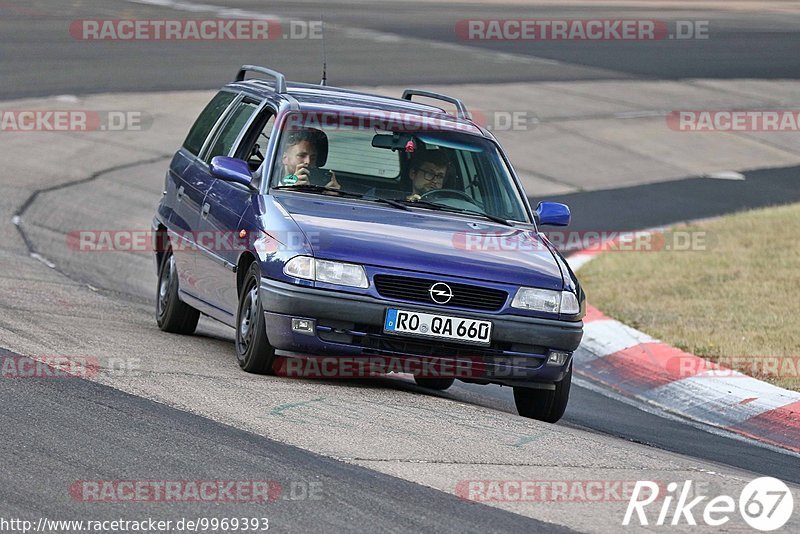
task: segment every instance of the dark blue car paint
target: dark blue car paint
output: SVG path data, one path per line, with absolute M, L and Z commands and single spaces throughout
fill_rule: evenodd
M 389 266 L 402 270 L 455 275 L 470 279 L 497 282 L 512 280 L 519 285 L 559 290 L 563 289 L 563 278 L 550 250 L 541 245 L 536 231 L 511 228 L 487 220 L 422 209 L 404 211 L 365 200 L 345 199 L 335 202 L 328 201 L 319 195 L 288 193 L 277 193 L 276 198 L 291 214 L 298 227 L 311 239 L 311 247 L 320 258 L 358 263 L 366 265 Z M 523 242 L 526 236 L 533 250 L 492 251 L 466 250 L 465 241 L 470 234 L 481 238 L 487 236 L 506 236 L 511 243 Z
M 154 230 L 169 232 L 170 238 L 191 240 L 199 232 L 236 234 L 240 231 L 247 233 L 246 250 L 223 246 L 220 250 L 174 251 L 179 273 L 179 298 L 204 313 L 233 327 L 238 299 L 238 285 L 243 259 L 254 258 L 262 271 L 262 288 L 305 288 L 325 297 L 378 306 L 384 312 L 390 306 L 500 321 L 512 321 L 515 333 L 524 325 L 530 325 L 531 333 L 540 330 L 550 343 L 532 338 L 525 343 L 570 351 L 578 347 L 582 332 L 583 294 L 574 274 L 563 259 L 532 222 L 508 227 L 485 219 L 415 208 L 405 211 L 366 200 L 352 200 L 305 193 L 268 190 L 268 170 L 274 167 L 277 135 L 272 134 L 260 191 L 212 177 L 208 164 L 182 149 L 173 158 L 165 185 L 165 193 L 154 220 Z M 472 311 L 384 298 L 377 294 L 371 277 L 379 273 L 392 273 L 481 285 L 507 290 L 509 296 L 503 308 L 494 312 Z M 336 286 L 296 279 L 283 274 L 284 263 L 298 254 L 363 264 L 371 283 L 368 289 Z M 358 346 L 292 333 L 290 326 L 291 315 L 270 310 L 269 299 L 263 297 L 269 341 L 280 350 L 310 354 L 360 354 Z M 558 317 L 509 307 L 517 287 L 524 286 L 577 292 L 582 312 L 577 317 Z M 500 251 L 472 251 L 459 247 L 457 235 L 489 233 L 517 237 L 535 245 L 532 250 Z M 252 83 L 233 83 L 226 88 L 262 100 L 279 111 L 274 132 L 281 129 L 287 112 L 300 108 L 294 97 L 284 100 Z M 298 84 L 292 94 L 314 94 L 315 100 L 303 108 L 324 110 L 333 105 L 352 105 L 352 95 L 313 86 L 313 91 Z M 559 381 L 571 362 L 561 367 L 542 366 L 544 354 L 529 354 L 531 363 L 523 373 L 528 381 L 547 382 Z M 415 103 L 365 96 L 357 107 L 410 112 L 435 109 Z M 383 312 L 369 319 L 375 325 L 382 324 Z M 490 134 L 473 126 L 476 132 L 495 142 Z M 528 215 L 533 220 L 527 199 L 522 195 Z M 523 190 L 512 169 L 516 187 Z M 505 153 L 499 150 L 510 169 Z

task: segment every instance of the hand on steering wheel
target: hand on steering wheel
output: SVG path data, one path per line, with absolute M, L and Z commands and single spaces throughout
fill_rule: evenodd
M 421 200 L 429 200 L 439 198 L 445 199 L 448 198 L 455 198 L 466 201 L 472 204 L 476 204 L 474 199 L 462 191 L 451 189 L 434 189 L 423 194 L 418 198 Z

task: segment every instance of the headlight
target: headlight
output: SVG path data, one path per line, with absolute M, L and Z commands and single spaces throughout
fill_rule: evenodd
M 318 281 L 347 286 L 363 288 L 369 287 L 367 277 L 364 268 L 360 265 L 328 261 L 315 259 L 316 273 L 316 280 Z
M 576 315 L 580 313 L 580 305 L 577 298 L 575 294 L 570 291 L 562 291 L 561 294 L 561 304 L 560 313 L 567 315 Z
M 288 261 L 284 267 L 284 273 L 295 278 L 318 281 L 332 284 L 362 288 L 370 287 L 364 268 L 360 265 L 316 259 L 306 256 L 297 256 Z
M 313 280 L 315 279 L 315 269 L 314 258 L 306 256 L 298 256 L 289 260 L 284 267 L 284 273 L 289 276 L 302 279 Z
M 556 291 L 533 288 L 527 288 L 523 287 L 518 290 L 511 304 L 512 307 L 557 314 L 575 315 L 580 312 L 580 308 L 577 297 L 571 291 Z

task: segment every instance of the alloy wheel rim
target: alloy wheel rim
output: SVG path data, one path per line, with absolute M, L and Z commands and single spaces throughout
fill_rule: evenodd
M 169 255 L 168 266 L 163 270 L 159 286 L 159 294 L 158 298 L 159 310 L 159 315 L 163 315 L 166 308 L 169 295 L 169 289 L 174 273 L 175 268 L 174 255 Z
M 254 284 L 248 292 L 240 314 L 239 325 L 238 329 L 241 353 L 245 353 L 252 340 L 253 334 L 253 326 L 255 322 L 255 316 L 257 308 L 258 298 L 257 289 Z

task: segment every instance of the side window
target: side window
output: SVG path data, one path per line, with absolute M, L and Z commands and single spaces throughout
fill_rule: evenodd
M 191 129 L 183 145 L 188 151 L 195 155 L 198 155 L 204 144 L 206 138 L 209 134 L 219 118 L 235 98 L 235 94 L 228 92 L 220 92 L 213 98 L 201 113 Z
M 460 167 L 461 175 L 465 181 L 465 188 L 467 193 L 482 206 L 484 205 L 484 195 L 482 189 L 482 180 L 480 180 L 479 174 L 474 161 L 473 154 L 465 151 L 458 151 L 458 166 Z
M 235 142 L 241 133 L 243 129 L 255 111 L 258 107 L 256 103 L 246 101 L 239 104 L 231 114 L 222 128 L 205 158 L 209 162 L 214 156 L 228 155 L 233 147 Z
M 254 121 L 249 132 L 242 140 L 240 146 L 236 149 L 234 157 L 247 161 L 252 171 L 256 171 L 264 160 L 266 152 L 275 123 L 275 112 L 271 108 L 265 107 L 258 119 Z
M 487 189 L 487 209 L 506 219 L 519 220 L 524 220 L 524 216 L 520 212 L 520 207 L 518 202 L 513 202 L 509 192 L 513 190 L 510 181 L 507 187 L 503 187 L 495 180 L 487 180 L 484 185 Z M 491 159 L 485 158 L 478 162 L 480 175 L 489 177 L 494 176 L 501 176 L 505 169 L 499 168 L 500 159 L 498 157 Z
M 325 167 L 331 170 L 370 176 L 372 178 L 379 178 L 396 181 L 400 173 L 399 159 L 396 153 L 392 151 L 374 148 L 371 144 L 373 132 L 369 131 L 338 131 L 330 130 L 326 132 L 329 145 L 329 150 Z

